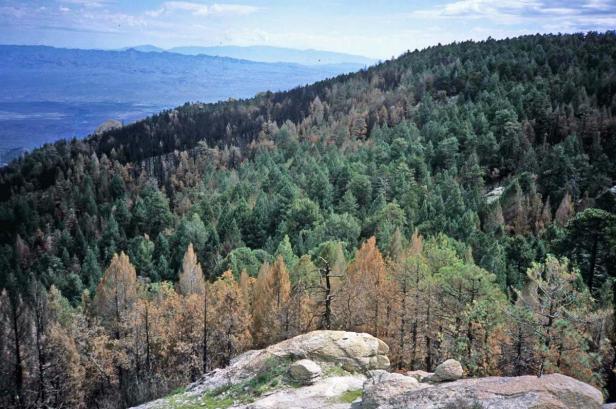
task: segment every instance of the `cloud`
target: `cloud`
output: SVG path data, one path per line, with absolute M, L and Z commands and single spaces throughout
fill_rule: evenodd
M 611 2 L 607 0 L 588 0 L 582 7 L 586 9 L 593 10 L 604 11 L 608 11 L 611 9 L 613 10 L 614 6 L 613 2 Z
M 315 48 L 342 51 L 388 58 L 403 50 L 426 47 L 430 45 L 470 39 L 501 38 L 531 33 L 601 31 L 616 28 L 616 0 L 439 0 L 440 6 L 434 2 L 422 2 L 422 7 L 409 5 L 409 14 L 400 13 L 399 8 L 390 9 L 386 5 L 380 12 L 368 14 L 358 2 L 351 0 L 343 2 L 349 5 L 357 4 L 350 14 L 334 13 L 324 7 L 310 6 L 311 11 L 300 8 L 304 14 L 290 6 L 280 7 L 272 2 L 249 0 L 153 0 L 130 3 L 120 0 L 0 0 L 0 40 L 13 43 L 38 43 L 42 41 L 61 46 L 118 48 L 130 44 L 151 43 L 164 47 L 192 44 L 228 44 L 247 45 L 264 44 L 298 48 Z M 332 0 L 320 0 L 314 4 L 328 3 Z M 72 35 L 71 32 L 79 32 L 85 35 Z
M 435 19 L 488 19 L 492 22 L 512 25 L 533 24 L 539 32 L 541 28 L 558 26 L 574 30 L 586 30 L 593 27 L 597 30 L 608 29 L 616 16 L 616 0 L 590 0 L 580 1 L 554 0 L 502 0 L 498 1 L 486 0 L 457 0 L 445 4 L 413 12 L 410 16 Z
M 113 2 L 110 0 L 59 0 L 60 3 L 66 5 L 70 5 L 82 7 L 87 8 L 101 8 L 108 5 Z
M 455 2 L 449 3 L 444 5 L 441 10 L 436 10 L 438 15 L 460 17 L 486 16 L 505 15 L 517 15 L 540 7 L 540 3 L 536 0 L 522 0 L 518 1 L 512 0 L 502 0 L 497 2 L 486 0 L 460 0 Z
M 253 6 L 238 4 L 219 4 L 215 3 L 211 5 L 184 1 L 169 1 L 162 4 L 160 8 L 156 10 L 148 11 L 146 14 L 151 17 L 158 17 L 164 14 L 175 12 L 187 12 L 196 16 L 221 15 L 247 15 L 258 11 L 258 8 Z

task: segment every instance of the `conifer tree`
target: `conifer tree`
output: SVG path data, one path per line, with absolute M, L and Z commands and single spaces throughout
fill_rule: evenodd
M 346 270 L 346 260 L 344 255 L 342 243 L 329 241 L 321 244 L 315 251 L 315 267 L 318 268 L 319 276 L 319 287 L 312 293 L 315 309 L 315 313 L 318 317 L 317 328 L 327 329 L 331 329 L 336 319 L 334 316 L 334 301 L 340 288 L 341 279 L 344 277 Z
M 246 271 L 247 270 L 242 270 L 240 274 L 239 286 L 246 306 L 249 311 L 253 311 L 254 292 L 254 288 L 256 279 L 254 277 L 250 277 Z
M 48 336 L 46 351 L 49 357 L 49 367 L 45 374 L 45 392 L 43 403 L 49 407 L 66 407 L 79 408 L 84 406 L 84 394 L 83 383 L 85 375 L 85 370 L 81 364 L 81 356 L 71 332 L 56 322 L 53 322 L 49 328 L 47 336 Z
M 137 278 L 135 269 L 128 257 L 125 253 L 121 252 L 119 255 L 114 254 L 110 263 L 97 287 L 94 302 L 98 314 L 114 336 L 119 339 L 122 333 L 128 317 L 128 312 L 137 298 Z
M 179 275 L 178 291 L 184 296 L 188 296 L 192 294 L 199 294 L 203 295 L 205 290 L 205 283 L 201 266 L 197 259 L 192 243 L 190 243 L 183 258 L 182 269 Z
M 251 344 L 252 339 L 250 333 L 250 316 L 243 298 L 241 289 L 235 280 L 231 271 L 227 271 L 217 280 L 212 284 L 210 295 L 212 302 L 211 315 L 212 339 L 216 340 L 216 348 L 212 354 L 216 357 L 214 360 L 214 366 L 225 366 L 229 364 L 231 358 L 248 348 Z
M 4 358 L 0 360 L 0 371 L 3 376 L 0 382 L 6 392 L 0 395 L 0 402 L 7 407 L 23 407 L 29 404 L 31 399 L 27 392 L 27 365 L 28 345 L 31 341 L 29 334 L 29 329 L 32 324 L 30 319 L 31 315 L 29 308 L 20 295 L 13 288 L 11 292 L 4 290 L 0 290 L 0 327 L 3 335 L 0 344 L 0 352 Z
M 578 330 L 574 324 L 577 315 L 585 316 L 585 312 L 580 312 L 580 308 L 584 308 L 587 302 L 587 294 L 583 291 L 578 290 L 576 283 L 577 279 L 575 272 L 571 270 L 566 259 L 559 260 L 552 256 L 548 256 L 544 264 L 535 263 L 527 272 L 529 281 L 524 290 L 518 293 L 519 303 L 530 311 L 537 325 L 537 331 L 539 335 L 540 349 L 538 353 L 537 375 L 541 376 L 546 372 L 562 371 L 563 330 L 575 334 Z M 567 351 L 568 355 L 576 353 L 580 360 L 579 363 L 589 364 L 590 360 L 585 351 L 585 341 L 580 336 L 573 350 Z
M 356 253 L 354 259 L 347 269 L 346 278 L 341 291 L 337 298 L 337 306 L 339 323 L 344 329 L 369 332 L 378 337 L 385 333 L 387 322 L 388 296 L 393 287 L 392 287 L 388 277 L 385 262 L 380 252 L 376 246 L 376 239 L 371 236 L 360 248 Z
M 254 287 L 253 316 L 253 335 L 254 341 L 257 346 L 261 346 L 270 344 L 285 338 L 288 334 L 290 322 L 289 321 L 289 302 L 291 287 L 289 276 L 284 260 L 279 256 L 272 265 L 265 263 L 261 268 Z
M 183 259 L 182 270 L 179 275 L 178 291 L 186 297 L 184 301 L 188 304 L 197 304 L 201 305 L 200 313 L 201 319 L 201 323 L 195 326 L 202 328 L 201 334 L 201 351 L 203 372 L 207 372 L 211 359 L 208 352 L 210 340 L 210 323 L 211 317 L 210 308 L 211 301 L 208 291 L 209 284 L 205 282 L 203 272 L 200 264 L 197 259 L 191 242 L 188 247 Z M 190 320 L 191 316 L 186 318 Z
M 137 299 L 137 278 L 135 268 L 130 262 L 129 257 L 122 251 L 120 255 L 114 254 L 110 263 L 97 287 L 94 302 L 97 312 L 112 338 L 120 343 L 124 342 L 131 326 L 130 318 L 133 306 Z M 128 393 L 127 363 L 125 356 L 125 350 L 117 350 L 118 355 L 116 368 L 122 405 L 127 406 L 130 400 Z
M 555 244 L 560 253 L 570 258 L 579 267 L 588 288 L 595 293 L 609 277 L 616 277 L 616 215 L 599 209 L 590 208 L 579 213 L 569 221 L 565 229 L 564 237 Z
M 567 222 L 573 215 L 575 210 L 574 209 L 570 193 L 566 192 L 562 199 L 556 212 L 554 220 L 557 225 L 563 227 L 567 224 Z

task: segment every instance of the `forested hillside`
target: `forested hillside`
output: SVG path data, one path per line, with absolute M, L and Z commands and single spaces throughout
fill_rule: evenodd
M 431 369 L 445 358 L 459 359 L 469 376 L 563 373 L 601 387 L 612 399 L 616 398 L 616 335 L 614 329 L 616 285 L 616 33 L 530 36 L 498 41 L 466 42 L 414 51 L 371 68 L 282 93 L 263 93 L 252 99 L 206 104 L 187 104 L 135 124 L 81 141 L 60 142 L 40 148 L 0 172 L 0 330 L 0 407 L 114 407 L 131 405 L 169 393 L 213 368 L 226 365 L 235 354 L 317 328 L 366 331 L 388 342 L 396 369 Z

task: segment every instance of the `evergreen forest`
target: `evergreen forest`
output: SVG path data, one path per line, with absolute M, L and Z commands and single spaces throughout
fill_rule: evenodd
M 126 408 L 173 392 L 210 370 L 227 365 L 235 355 L 319 328 L 367 332 L 387 342 L 393 369 L 430 371 L 447 357 L 459 360 L 469 376 L 563 373 L 598 387 L 612 401 L 616 392 L 616 32 L 525 36 L 511 39 L 461 42 L 412 51 L 361 71 L 284 92 L 263 92 L 252 98 L 207 104 L 191 103 L 101 135 L 46 145 L 0 169 L 0 402 L 2 408 Z

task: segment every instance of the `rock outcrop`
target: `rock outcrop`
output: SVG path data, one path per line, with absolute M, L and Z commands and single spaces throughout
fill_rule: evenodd
M 462 378 L 464 373 L 461 363 L 453 359 L 448 359 L 436 367 L 434 375 L 428 379 L 432 382 L 439 382 L 454 381 Z
M 121 122 L 113 119 L 108 119 L 108 120 L 99 125 L 96 129 L 94 133 L 96 135 L 100 135 L 108 131 L 121 128 L 123 126 Z
M 434 375 L 434 373 L 428 372 L 421 370 L 415 370 L 413 371 L 407 371 L 406 375 L 414 378 L 421 382 L 425 381 L 426 380 Z
M 454 360 L 447 360 L 437 367 L 434 374 L 422 371 L 414 371 L 403 374 L 384 371 L 390 365 L 387 358 L 388 346 L 371 335 L 339 331 L 314 331 L 279 343 L 262 350 L 249 351 L 235 358 L 227 368 L 211 371 L 199 381 L 189 386 L 185 392 L 142 405 L 140 409 L 192 408 L 196 407 L 248 409 L 312 409 L 323 408 L 346 409 L 435 409 L 439 408 L 474 409 L 602 409 L 603 398 L 600 391 L 589 385 L 560 374 L 545 375 L 539 378 L 535 376 L 471 378 L 461 379 L 464 372 L 461 364 Z
M 431 385 L 420 383 L 416 378 L 397 373 L 391 373 L 381 370 L 368 372 L 369 379 L 363 384 L 363 390 L 362 409 L 376 409 L 388 404 L 390 397 L 428 387 Z
M 289 368 L 289 375 L 292 379 L 294 381 L 302 385 L 313 385 L 320 376 L 322 372 L 321 368 L 318 364 L 311 360 L 306 359 L 302 359 L 292 364 Z
M 233 359 L 228 367 L 212 371 L 207 374 L 199 381 L 187 387 L 189 392 L 200 393 L 227 385 L 239 383 L 254 377 L 263 372 L 272 360 L 282 360 L 310 359 L 316 362 L 337 365 L 350 372 L 364 372 L 375 369 L 386 369 L 390 366 L 387 356 L 389 348 L 383 341 L 368 334 L 340 331 L 321 330 L 300 335 L 273 345 L 265 349 L 249 351 Z
M 312 385 L 300 388 L 282 388 L 251 403 L 234 406 L 233 409 L 322 409 L 326 408 L 331 409 L 351 409 L 353 400 L 357 398 L 361 398 L 361 393 L 362 385 L 366 379 L 364 375 L 358 374 L 343 376 L 334 376 L 320 380 Z
M 558 374 L 549 374 L 539 378 L 535 376 L 505 377 L 493 377 L 470 379 L 466 379 L 398 392 L 394 388 L 386 398 L 379 392 L 373 396 L 373 389 L 364 389 L 363 401 L 372 401 L 377 398 L 380 405 L 369 408 L 392 409 L 415 408 L 428 409 L 447 408 L 518 409 L 598 409 L 602 407 L 603 398 L 600 391 L 589 385 L 566 376 Z
M 386 369 L 390 366 L 387 355 L 389 348 L 382 340 L 365 333 L 321 330 L 301 335 L 268 347 L 265 351 L 269 354 L 281 357 L 308 358 L 316 361 L 334 363 L 338 364 L 348 371 L 353 372 L 363 372 L 375 369 Z
M 316 371 L 314 365 L 324 372 L 328 372 L 332 374 L 307 388 L 292 391 L 283 384 L 275 386 L 280 390 L 270 390 L 268 396 L 278 396 L 281 402 L 290 399 L 294 402 L 293 408 L 331 407 L 350 407 L 350 403 L 337 402 L 334 398 L 324 400 L 328 395 L 353 391 L 357 396 L 361 396 L 361 388 L 366 378 L 364 374 L 371 370 L 381 370 L 389 368 L 388 347 L 383 341 L 368 334 L 340 331 L 321 330 L 303 334 L 259 350 L 248 351 L 234 358 L 226 368 L 216 369 L 206 374 L 198 381 L 188 386 L 183 396 L 175 396 L 170 404 L 170 398 L 158 400 L 139 406 L 143 409 L 182 407 L 177 401 L 192 403 L 208 394 L 233 387 L 246 388 L 249 394 L 255 379 L 286 376 L 294 383 L 304 383 L 293 378 L 290 368 L 300 362 L 304 368 L 294 368 L 295 373 Z M 266 406 L 260 406 L 264 398 L 252 403 L 248 407 L 288 408 L 286 404 L 275 405 L 269 397 Z M 303 393 L 321 396 L 317 401 L 306 398 L 304 403 L 297 395 Z M 307 379 L 306 383 L 315 382 L 318 377 Z M 244 407 L 239 399 L 235 407 Z M 338 377 L 337 383 L 332 383 L 332 377 Z M 304 360 L 310 360 L 313 364 L 307 364 Z M 220 397 L 229 398 L 221 392 Z M 336 376 L 342 372 L 343 376 Z M 305 375 L 310 378 L 314 375 Z

